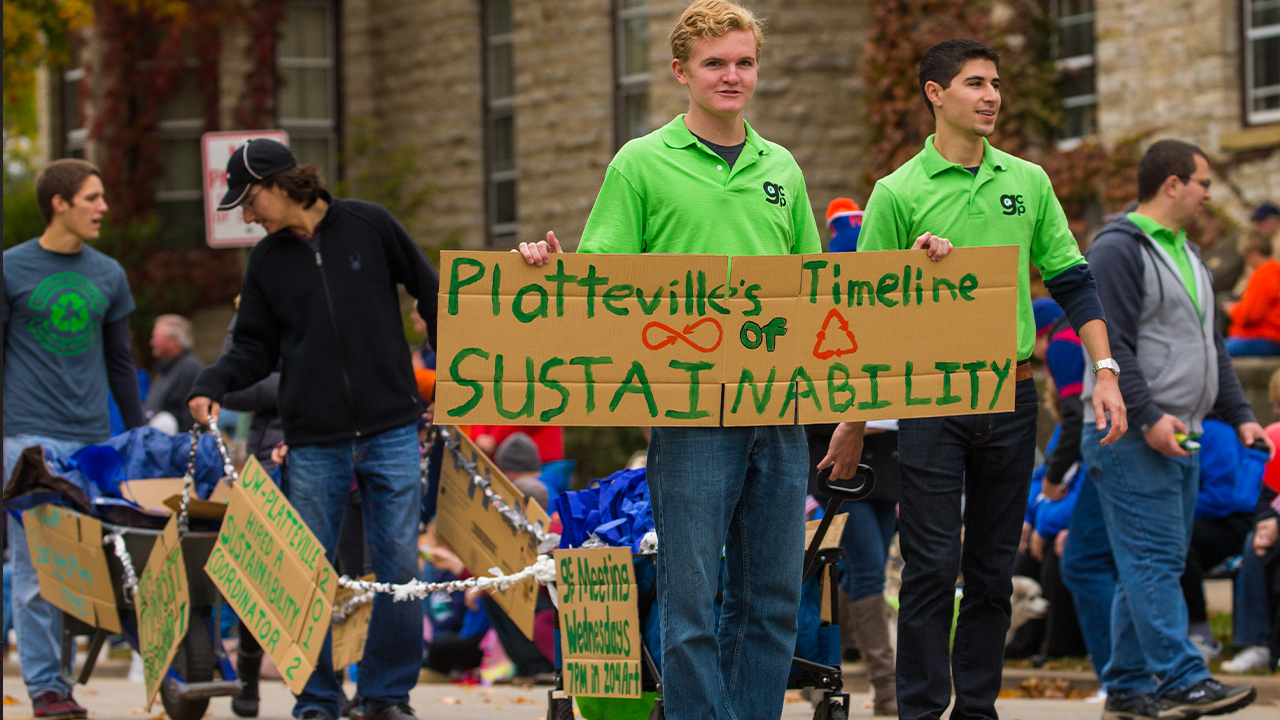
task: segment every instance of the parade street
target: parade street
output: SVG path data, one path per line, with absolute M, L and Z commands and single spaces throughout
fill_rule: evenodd
M 420 716 L 432 720 L 470 720 L 487 717 L 520 720 L 543 720 L 547 710 L 547 688 L 538 686 L 525 688 L 507 685 L 490 688 L 441 684 L 419 684 L 411 692 L 411 704 Z M 159 702 L 148 713 L 144 706 L 142 684 L 121 678 L 93 678 L 89 684 L 77 689 L 77 697 L 91 712 L 94 720 L 152 720 L 165 717 Z M 1001 717 L 1007 720 L 1093 720 L 1101 714 L 1101 706 L 1081 700 L 1001 699 L 996 705 Z M 282 683 L 269 681 L 262 684 L 261 720 L 290 720 L 293 697 Z M 19 676 L 5 675 L 3 684 L 4 702 L 3 714 L 6 720 L 30 720 L 31 708 Z M 1238 720 L 1273 720 L 1280 708 L 1274 700 L 1261 700 L 1234 715 Z M 793 691 L 789 694 L 781 717 L 785 720 L 805 720 L 812 717 L 811 707 Z M 851 694 L 851 718 L 872 718 L 869 692 Z M 215 698 L 205 717 L 221 720 L 233 718 L 228 698 Z M 349 683 L 346 691 L 354 689 Z

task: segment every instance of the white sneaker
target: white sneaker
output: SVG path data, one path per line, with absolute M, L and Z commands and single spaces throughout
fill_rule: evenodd
M 1100 688 L 1095 694 L 1084 700 L 1084 702 L 1092 704 L 1105 703 L 1108 695 L 1106 689 Z
M 1221 646 L 1216 640 L 1211 637 L 1207 638 L 1194 634 L 1188 636 L 1196 650 L 1200 652 L 1206 663 L 1210 662 L 1220 656 L 1222 650 Z
M 1221 668 L 1223 672 L 1237 674 L 1257 671 L 1264 672 L 1268 670 L 1270 657 L 1269 648 L 1262 646 L 1250 646 L 1235 655 L 1233 659 L 1223 662 Z

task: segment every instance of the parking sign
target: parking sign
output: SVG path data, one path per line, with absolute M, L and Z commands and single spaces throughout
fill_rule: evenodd
M 228 188 L 226 165 L 234 151 L 252 139 L 272 139 L 288 146 L 288 134 L 282 130 L 260 130 L 237 132 L 210 132 L 202 135 L 202 162 L 207 244 L 212 248 L 221 248 L 253 246 L 266 234 L 266 230 L 258 223 L 244 223 L 241 208 L 224 211 L 217 210 L 217 206 Z

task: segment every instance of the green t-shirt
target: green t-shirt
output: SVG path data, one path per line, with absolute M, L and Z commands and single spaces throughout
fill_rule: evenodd
M 627 143 L 613 159 L 584 230 L 578 252 L 627 254 L 644 253 L 755 255 L 816 253 L 823 250 L 801 170 L 787 149 L 763 139 L 747 124 L 745 148 L 732 167 L 692 135 L 680 115 L 664 127 Z
M 1045 172 L 1039 166 L 995 149 L 984 139 L 983 161 L 975 174 L 939 155 L 931 134 L 922 151 L 890 175 L 878 181 L 867 204 L 859 240 L 859 250 L 894 250 L 911 248 L 916 238 L 927 231 L 950 240 L 955 248 L 1010 245 L 1019 246 L 1018 301 L 1018 360 L 1029 359 L 1034 344 L 1035 328 L 1030 296 L 1028 262 L 1037 265 L 1046 281 L 1085 261 Z
M 1186 247 L 1187 239 L 1185 230 L 1180 229 L 1175 231 L 1162 225 L 1158 221 L 1136 212 L 1129 212 L 1126 217 L 1152 238 L 1170 255 L 1179 271 L 1186 289 L 1202 318 L 1204 313 L 1199 301 L 1195 275 Z

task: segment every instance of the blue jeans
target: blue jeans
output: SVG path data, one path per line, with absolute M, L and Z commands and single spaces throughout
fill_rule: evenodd
M 6 601 L 12 603 L 12 619 L 16 633 L 19 662 L 28 693 L 33 699 L 51 690 L 64 697 L 71 689 L 60 670 L 62 611 L 41 597 L 36 570 L 32 564 L 28 543 L 22 525 L 10 514 L 7 531 L 12 572 L 12 598 L 6 590 Z M 68 454 L 82 447 L 84 443 L 29 434 L 3 437 L 4 485 L 8 484 L 22 451 L 29 446 L 42 445 L 47 456 Z
M 323 546 L 330 562 L 334 562 L 353 475 L 357 479 L 362 498 L 363 520 L 378 582 L 405 583 L 418 576 L 417 541 L 421 494 L 416 424 L 411 424 L 368 437 L 289 449 L 287 497 Z M 389 594 L 376 595 L 364 653 L 360 666 L 358 690 L 365 713 L 408 701 L 409 690 L 416 684 L 423 657 L 421 602 L 394 602 Z M 313 674 L 296 701 L 294 712 L 296 718 L 309 710 L 318 710 L 331 720 L 338 717 L 341 692 L 333 671 L 331 636 L 327 634 Z
M 1107 528 L 1096 486 L 1088 477 L 1078 477 L 1076 481 L 1082 483 L 1068 526 L 1069 531 L 1060 565 L 1063 582 L 1071 592 L 1083 637 L 1096 673 L 1101 680 L 1103 670 L 1111 658 L 1111 618 L 1116 586 L 1116 567 L 1110 544 Z
M 1267 581 L 1266 569 L 1261 558 L 1253 550 L 1253 532 L 1247 535 L 1242 550 L 1242 564 L 1235 582 L 1234 647 L 1268 646 L 1271 630 L 1271 619 L 1268 613 L 1266 585 Z
M 996 719 L 995 702 L 1001 686 L 1005 637 L 1010 623 L 1013 566 L 1019 542 L 1034 461 L 1038 400 L 1033 380 L 1017 382 L 1013 412 L 901 420 L 899 438 L 901 490 L 900 541 L 904 561 L 898 631 L 897 700 L 901 720 L 938 720 L 950 703 L 954 678 L 955 700 L 951 720 Z M 963 572 L 965 586 L 954 634 L 954 651 L 948 651 L 954 613 L 956 572 Z
M 775 720 L 780 716 L 796 641 L 804 545 L 804 507 L 809 451 L 801 425 L 730 428 L 653 428 L 649 448 L 647 477 L 659 542 L 657 567 L 665 709 L 670 720 Z M 723 547 L 727 572 L 718 629 L 714 609 Z
M 1109 694 L 1122 698 L 1148 694 L 1165 695 L 1179 692 L 1211 676 L 1202 657 L 1189 640 L 1187 609 L 1180 582 L 1191 537 L 1199 480 L 1199 452 L 1194 452 L 1187 458 L 1167 457 L 1150 448 L 1136 428 L 1108 447 L 1097 444 L 1106 433 L 1086 426 L 1082 441 L 1082 456 L 1098 492 L 1119 576 L 1112 611 L 1112 656 L 1102 675 Z
M 1233 357 L 1246 356 L 1275 356 L 1280 355 L 1280 343 L 1264 338 L 1236 337 L 1227 337 L 1224 342 L 1229 355 Z
M 843 577 L 843 585 L 852 603 L 884 592 L 885 566 L 893 535 L 897 527 L 896 503 L 883 501 L 863 501 L 843 504 L 837 512 L 847 512 L 848 516 L 841 542 L 846 554 L 846 571 Z

